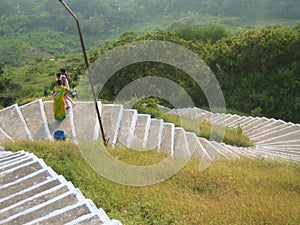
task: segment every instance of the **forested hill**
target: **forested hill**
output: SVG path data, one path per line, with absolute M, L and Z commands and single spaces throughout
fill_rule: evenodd
M 231 29 L 251 28 L 270 24 L 295 25 L 300 19 L 300 4 L 299 0 L 202 0 L 91 0 L 87 1 L 79 0 L 66 0 L 65 2 L 73 9 L 78 16 L 85 39 L 88 50 L 94 49 L 104 40 L 113 40 L 125 32 L 131 31 L 140 32 L 151 32 L 158 28 L 169 30 L 187 24 L 192 25 L 215 24 L 225 26 Z M 32 55 L 54 54 L 67 54 L 80 51 L 77 35 L 77 31 L 73 20 L 58 0 L 1 0 L 0 11 L 1 16 L 0 25 L 0 61 L 9 66 L 18 66 L 28 57 Z
M 91 62 L 98 57 L 96 53 L 104 52 L 121 44 L 144 39 L 165 40 L 181 44 L 199 54 L 212 70 L 220 83 L 228 108 L 255 116 L 265 116 L 300 123 L 300 91 L 299 61 L 300 37 L 300 0 L 158 0 L 64 0 L 78 16 L 87 49 Z M 80 43 L 75 22 L 61 3 L 57 0 L 1 0 L 0 9 L 1 14 L 0 27 L 0 109 L 15 103 L 24 103 L 43 96 L 44 91 L 51 91 L 55 74 L 61 67 L 67 68 L 71 79 L 71 85 L 76 87 L 85 69 L 82 57 Z M 168 67 L 157 67 L 156 63 L 145 65 L 134 65 L 118 72 L 111 83 L 106 84 L 101 99 L 112 100 L 123 86 L 142 75 L 162 74 L 180 84 L 185 88 L 198 107 L 208 106 L 205 98 L 198 88 L 179 71 Z

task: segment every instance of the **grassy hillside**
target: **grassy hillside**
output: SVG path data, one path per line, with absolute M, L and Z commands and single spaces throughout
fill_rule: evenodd
M 57 173 L 62 175 L 80 189 L 87 198 L 91 198 L 98 207 L 102 207 L 110 217 L 120 220 L 124 225 L 157 224 L 176 224 L 180 225 L 191 224 L 197 225 L 202 224 L 265 224 L 280 225 L 285 224 L 298 225 L 300 220 L 300 164 L 262 160 L 258 159 L 254 160 L 247 159 L 226 161 L 227 160 L 216 160 L 209 168 L 202 172 L 198 171 L 199 160 L 192 160 L 177 174 L 163 182 L 151 186 L 137 187 L 124 186 L 107 180 L 96 173 L 82 158 L 77 146 L 64 142 L 51 143 L 46 141 L 34 142 L 24 141 L 14 143 L 6 142 L 3 146 L 9 150 L 16 151 L 22 149 L 31 152 L 44 159 Z M 165 155 L 154 152 L 142 152 L 118 148 L 109 149 L 110 153 L 119 160 L 132 165 L 149 165 L 164 159 Z

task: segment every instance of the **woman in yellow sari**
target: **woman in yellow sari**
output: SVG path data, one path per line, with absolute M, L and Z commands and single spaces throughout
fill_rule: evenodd
M 53 94 L 52 94 L 54 98 L 53 106 L 54 118 L 57 120 L 61 120 L 65 118 L 66 117 L 66 113 L 65 104 L 64 95 L 68 93 L 67 89 L 63 86 L 62 85 L 62 81 L 57 79 L 56 84 L 53 89 Z

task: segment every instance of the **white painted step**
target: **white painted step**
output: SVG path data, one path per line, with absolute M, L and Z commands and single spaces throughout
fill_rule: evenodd
M 26 199 L 36 195 L 37 194 L 43 192 L 61 184 L 62 182 L 62 177 L 58 178 L 52 178 L 48 180 L 46 180 L 42 182 L 37 183 L 32 186 L 20 191 L 19 192 L 12 195 L 9 195 L 1 199 L 0 202 L 1 203 L 0 210 L 4 208 L 8 207 L 17 203 L 25 200 Z
M 226 148 L 223 144 L 224 143 L 219 143 L 215 141 L 211 141 L 211 144 L 222 153 L 225 157 L 225 158 L 229 159 L 236 158 L 240 158 L 240 156 L 230 149 Z
M 191 132 L 186 132 L 187 141 L 189 148 L 191 156 L 196 159 L 202 159 L 204 158 L 210 161 L 211 159 L 209 155 L 208 154 L 205 149 L 200 142 L 200 140 L 198 136 L 195 133 Z
M 71 183 L 66 181 L 62 176 L 58 176 L 54 171 L 45 164 L 43 160 L 39 159 L 33 154 L 22 151 L 15 153 L 3 151 L 1 148 L 0 155 L 0 219 L 0 224 L 28 224 L 65 224 L 74 221 L 81 217 L 89 215 L 96 215 L 97 219 L 97 224 L 122 224 L 116 220 L 110 220 L 106 214 L 102 209 L 98 209 L 91 200 L 85 199 L 79 190 L 74 187 Z
M 133 138 L 135 126 L 137 121 L 138 115 L 137 111 L 135 110 L 128 109 L 124 109 L 123 112 L 120 127 L 118 134 L 118 138 L 117 140 L 118 144 L 119 144 L 128 148 L 130 148 L 131 143 Z
M 246 135 L 251 134 L 252 131 L 256 132 L 255 131 L 258 129 L 265 126 L 265 125 L 269 123 L 270 119 L 268 119 L 263 117 L 261 118 L 257 118 L 250 123 L 247 123 L 249 124 L 243 126 L 242 129 L 243 129 L 243 133 Z
M 163 126 L 161 139 L 161 143 L 159 147 L 158 151 L 162 152 L 166 152 L 167 153 L 172 157 L 174 157 L 174 142 L 175 128 L 174 124 L 170 123 L 163 123 Z
M 105 136 L 109 139 L 109 143 L 113 146 L 117 143 L 118 136 L 120 131 L 121 122 L 123 114 L 123 107 L 122 105 L 110 104 L 102 104 L 101 116 L 104 129 Z M 100 128 L 99 123 L 97 120 L 97 127 L 98 131 Z M 100 134 L 99 132 L 98 138 L 100 138 Z M 123 138 L 122 136 L 121 139 Z
M 13 139 L 6 133 L 8 132 L 5 132 L 0 126 L 0 145 L 4 142 L 2 141 L 10 140 L 8 141 L 13 141 Z
M 76 140 L 79 141 L 93 141 L 95 137 L 96 128 L 95 128 L 97 121 L 96 109 L 95 108 L 94 102 L 84 102 L 76 101 L 76 105 L 72 111 L 73 112 L 73 116 L 76 135 Z M 99 105 L 100 108 L 101 110 L 101 105 Z
M 151 118 L 150 125 L 145 149 L 150 150 L 157 150 L 160 148 L 162 136 L 163 126 L 163 121 L 164 120 L 160 119 Z
M 254 131 L 255 132 L 249 133 L 248 132 L 248 136 L 252 138 L 253 139 L 264 135 L 272 132 L 283 128 L 289 126 L 288 123 L 283 123 L 285 122 L 278 120 L 279 121 L 274 120 L 276 121 L 270 121 L 270 123 L 263 127 Z
M 46 139 L 50 140 L 51 138 L 51 134 L 48 125 L 43 103 L 41 99 L 37 99 L 39 100 L 34 101 L 19 107 L 22 114 L 25 120 L 32 137 L 33 140 L 42 140 Z
M 151 117 L 150 115 L 142 114 L 138 114 L 134 130 L 132 140 L 130 144 L 130 147 L 134 149 L 146 149 L 148 135 L 149 135 L 150 124 L 151 122 Z
M 27 125 L 18 105 L 13 105 L 4 109 L 0 110 L 0 126 L 3 131 L 10 137 L 15 140 L 20 139 L 26 139 L 33 140 L 32 136 L 27 126 Z
M 76 132 L 74 123 L 73 118 L 73 109 L 71 109 L 67 111 L 67 115 L 65 119 L 59 121 L 55 120 L 52 108 L 53 104 L 53 101 L 45 101 L 44 104 L 45 113 L 47 118 L 48 125 L 51 135 L 52 139 L 53 137 L 53 133 L 57 130 L 63 130 L 65 133 L 67 137 L 67 141 L 69 141 L 75 143 L 77 142 L 76 137 Z
M 191 153 L 190 151 L 188 142 L 185 130 L 184 129 L 180 127 L 176 127 L 174 133 L 174 158 L 181 159 L 188 159 L 191 157 Z
M 213 143 L 204 138 L 201 138 L 199 137 L 200 142 L 205 149 L 211 160 L 213 160 L 220 156 L 226 158 L 224 159 L 228 159 L 228 157 L 221 152 L 219 148 L 219 147 L 214 146 Z
M 284 140 L 299 139 L 300 139 L 300 126 L 298 125 L 294 125 L 290 126 L 285 126 L 279 129 L 273 130 L 269 132 L 256 137 L 252 138 L 256 143 L 261 143 L 268 140 L 277 140 L 282 137 L 288 137 Z M 291 138 L 291 136 L 294 137 L 296 138 Z

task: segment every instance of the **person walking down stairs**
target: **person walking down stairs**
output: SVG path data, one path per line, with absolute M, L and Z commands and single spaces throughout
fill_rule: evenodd
M 54 118 L 57 120 L 61 120 L 65 118 L 66 116 L 65 100 L 64 97 L 67 93 L 68 95 L 68 90 L 62 85 L 62 81 L 61 80 L 57 80 L 53 89 L 52 96 L 53 94 L 54 99 L 53 104 L 53 108 Z
M 61 74 L 61 78 L 63 86 L 65 86 L 68 91 L 70 91 L 69 80 L 67 76 L 66 70 L 64 69 L 60 69 Z M 66 109 L 73 108 L 74 108 L 75 104 L 68 94 L 67 93 L 64 97 L 65 99 Z

